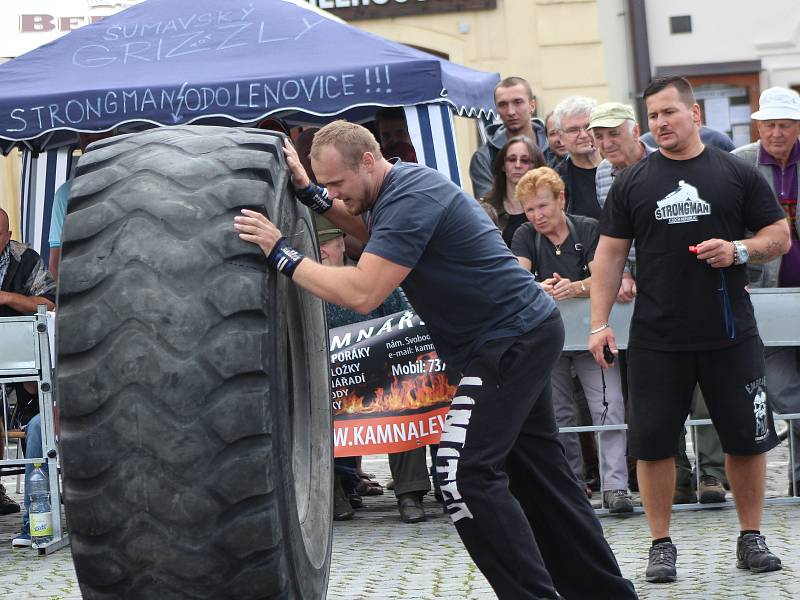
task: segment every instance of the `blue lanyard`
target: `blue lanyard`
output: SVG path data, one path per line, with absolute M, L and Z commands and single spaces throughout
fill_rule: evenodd
M 726 333 L 729 339 L 735 339 L 735 325 L 733 311 L 731 302 L 727 287 L 725 272 L 724 267 L 718 270 L 720 273 L 721 287 L 718 291 L 722 294 L 723 313 Z

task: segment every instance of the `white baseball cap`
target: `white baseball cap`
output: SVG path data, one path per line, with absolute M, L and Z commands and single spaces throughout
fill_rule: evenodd
M 759 110 L 751 114 L 751 119 L 756 120 L 776 120 L 781 119 L 796 120 L 800 120 L 800 94 L 792 89 L 781 87 L 772 87 L 762 92 L 759 101 Z

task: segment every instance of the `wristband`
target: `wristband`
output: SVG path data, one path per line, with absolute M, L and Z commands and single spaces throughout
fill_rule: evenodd
M 580 281 L 580 288 L 582 293 L 587 293 L 588 291 L 585 286 L 583 282 L 584 281 Z
M 608 322 L 602 324 L 598 327 L 590 331 L 590 335 L 596 334 L 610 327 Z
M 286 240 L 287 239 L 283 237 L 278 240 L 267 258 L 267 263 L 269 267 L 291 278 L 297 266 L 305 257 L 304 255 L 292 247 Z
M 296 191 L 296 195 L 300 202 L 318 214 L 323 214 L 332 207 L 332 202 L 329 196 L 326 188 L 310 183 L 307 187 Z

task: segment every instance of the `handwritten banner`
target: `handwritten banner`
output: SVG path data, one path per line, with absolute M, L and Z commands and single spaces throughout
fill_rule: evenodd
M 195 86 L 185 83 L 179 88 L 165 89 L 154 88 L 109 90 L 98 94 L 89 94 L 60 103 L 12 109 L 10 115 L 15 126 L 5 129 L 9 133 L 23 132 L 29 129 L 48 129 L 72 125 L 76 126 L 94 124 L 103 119 L 117 120 L 125 118 L 151 118 L 151 114 L 168 113 L 175 125 L 188 117 L 220 111 L 262 111 L 281 108 L 292 102 L 303 105 L 316 101 L 356 95 L 355 73 L 338 73 L 308 77 L 280 79 L 264 83 L 256 82 L 240 83 L 218 86 Z M 385 77 L 389 79 L 389 67 L 384 67 Z
M 330 330 L 332 407 L 334 418 L 334 454 L 338 457 L 401 452 L 425 445 L 438 443 L 448 408 L 458 384 L 458 377 L 437 355 L 423 322 L 412 312 L 405 312 Z
M 298 110 L 317 115 L 332 115 L 358 104 L 412 104 L 442 95 L 440 65 L 432 60 L 386 62 L 356 54 L 353 60 L 337 61 L 315 55 L 319 40 L 331 34 L 332 19 L 294 6 L 297 14 L 282 14 L 282 20 L 271 19 L 255 4 L 181 15 L 150 21 L 142 19 L 146 2 L 129 10 L 134 20 L 96 23 L 81 30 L 77 44 L 65 44 L 64 73 L 87 84 L 49 100 L 37 94 L 23 102 L 11 97 L 0 110 L 0 132 L 17 140 L 58 128 L 91 130 L 106 129 L 125 122 L 146 121 L 167 125 L 183 124 L 204 116 L 226 116 L 246 123 L 281 110 Z M 356 42 L 349 32 L 342 38 Z
M 255 9 L 252 4 L 246 7 L 195 14 L 157 21 L 108 25 L 98 39 L 75 49 L 72 54 L 72 62 L 76 67 L 92 69 L 133 64 L 166 62 L 190 55 L 210 55 L 233 49 L 249 47 L 256 48 L 279 44 L 285 48 L 286 42 L 306 43 L 305 36 L 317 27 L 329 21 L 323 17 L 303 18 L 292 24 L 291 29 L 275 34 L 272 24 L 251 15 Z

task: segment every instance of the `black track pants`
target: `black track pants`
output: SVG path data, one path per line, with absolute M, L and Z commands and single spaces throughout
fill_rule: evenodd
M 621 576 L 619 567 L 584 491 L 570 469 L 558 438 L 551 400 L 550 372 L 562 350 L 565 331 L 557 310 L 545 323 L 523 336 L 488 342 L 472 357 L 451 406 L 437 456 L 437 471 L 448 509 L 464 545 L 501 600 L 557 598 L 556 589 L 565 599 L 619 599 L 637 598 L 632 584 Z

